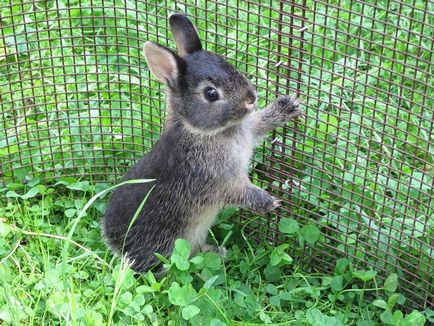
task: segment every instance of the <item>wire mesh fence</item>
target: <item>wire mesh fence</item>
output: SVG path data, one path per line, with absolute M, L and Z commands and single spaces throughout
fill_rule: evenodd
M 240 70 L 246 72 L 258 90 L 261 107 L 278 94 L 297 94 L 303 101 L 307 118 L 276 131 L 259 147 L 252 163 L 252 179 L 266 189 L 278 195 L 285 203 L 280 210 L 271 216 L 255 218 L 248 212 L 238 212 L 239 221 L 252 237 L 262 241 L 278 241 L 283 238 L 277 227 L 281 218 L 293 218 L 305 225 L 316 224 L 320 229 L 319 242 L 314 245 L 305 243 L 302 251 L 294 239 L 292 255 L 313 270 L 324 271 L 332 269 L 337 258 L 351 256 L 357 267 L 368 269 L 372 267 L 386 275 L 393 271 L 398 273 L 402 289 L 414 305 L 434 307 L 433 264 L 434 185 L 433 122 L 433 3 L 429 1 L 259 1 L 139 1 L 75 0 L 29 1 L 6 0 L 0 4 L 0 151 L 1 183 L 5 185 L 33 178 L 48 180 L 61 176 L 80 176 L 95 180 L 115 180 L 157 140 L 164 124 L 164 97 L 157 82 L 150 75 L 141 51 L 144 41 L 151 40 L 174 48 L 168 28 L 168 15 L 174 11 L 185 12 L 195 23 L 207 49 L 222 55 Z

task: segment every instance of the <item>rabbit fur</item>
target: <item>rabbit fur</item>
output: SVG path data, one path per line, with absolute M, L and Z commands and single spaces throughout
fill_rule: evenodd
M 123 180 L 140 179 L 155 179 L 152 183 L 127 184 L 117 188 L 111 196 L 102 223 L 104 236 L 111 249 L 120 254 L 125 254 L 132 264 L 132 268 L 140 273 L 146 271 L 158 263 L 155 252 L 165 256 L 170 255 L 178 238 L 188 239 L 194 252 L 210 247 L 205 244 L 208 231 L 220 210 L 230 205 L 262 213 L 271 211 L 280 205 L 279 200 L 251 183 L 248 176 L 248 167 L 255 147 L 269 131 L 301 115 L 298 100 L 290 97 L 280 97 L 263 111 L 256 111 L 257 94 L 254 88 L 244 75 L 233 68 L 220 56 L 203 50 L 196 29 L 187 17 L 181 14 L 173 14 L 169 20 L 172 33 L 178 49 L 178 55 L 165 47 L 149 41 L 144 44 L 144 54 L 151 72 L 158 80 L 166 85 L 167 109 L 167 122 L 161 137 L 149 153 L 144 156 L 125 176 Z M 153 185 L 154 187 L 134 223 L 130 226 L 134 214 Z

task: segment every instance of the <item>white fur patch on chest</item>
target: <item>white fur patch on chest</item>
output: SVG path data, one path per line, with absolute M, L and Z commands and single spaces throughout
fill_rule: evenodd
M 210 207 L 203 210 L 196 215 L 191 217 L 189 225 L 187 230 L 185 236 L 190 243 L 194 251 L 198 246 L 205 244 L 206 238 L 208 233 L 208 229 L 211 227 L 215 220 L 220 208 L 218 207 Z
M 238 142 L 234 142 L 232 147 L 231 150 L 231 157 L 235 164 L 233 165 L 238 165 L 238 166 L 242 172 L 243 172 L 247 171 L 253 152 L 253 150 L 251 142 L 244 139 L 239 139 L 239 141 Z

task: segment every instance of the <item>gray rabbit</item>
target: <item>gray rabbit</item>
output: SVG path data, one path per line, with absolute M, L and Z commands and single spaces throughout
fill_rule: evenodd
M 263 111 L 255 111 L 257 99 L 256 92 L 251 83 L 239 72 L 234 69 L 221 57 L 203 49 L 195 27 L 184 15 L 175 14 L 170 17 L 170 25 L 178 50 L 178 55 L 165 47 L 149 41 L 144 44 L 144 53 L 150 70 L 158 80 L 166 85 L 168 114 L 166 126 L 160 138 L 151 151 L 140 160 L 127 174 L 124 179 L 156 179 L 152 183 L 128 184 L 117 188 L 111 196 L 103 221 L 103 233 L 110 247 L 120 254 L 126 254 L 132 263 L 132 268 L 140 273 L 146 271 L 158 263 L 155 252 L 167 256 L 172 252 L 176 238 L 188 239 L 194 251 L 219 249 L 205 244 L 208 229 L 214 222 L 219 210 L 228 206 L 236 206 L 262 213 L 271 211 L 279 206 L 280 201 L 249 181 L 248 172 L 249 163 L 255 147 L 269 131 L 302 114 L 298 100 L 290 97 L 280 97 Z M 130 226 L 133 217 L 140 204 L 153 185 L 153 189 L 134 223 Z

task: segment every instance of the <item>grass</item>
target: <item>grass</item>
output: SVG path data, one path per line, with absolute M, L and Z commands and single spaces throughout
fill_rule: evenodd
M 432 82 L 432 39 L 428 25 L 434 25 L 431 2 L 390 3 L 387 12 L 382 4 L 341 1 L 339 6 L 307 1 L 304 64 L 298 77 L 299 39 L 289 35 L 287 25 L 278 26 L 279 11 L 292 12 L 289 5 L 228 1 L 228 8 L 209 1 L 195 6 L 193 2 L 173 4 L 125 1 L 126 6 L 99 0 L 80 2 L 75 0 L 38 2 L 34 5 L 15 0 L 0 7 L 0 160 L 5 187 L 1 189 L 4 204 L 0 209 L 0 321 L 13 324 L 75 324 L 79 325 L 136 324 L 252 325 L 265 323 L 307 325 L 420 325 L 434 321 L 432 310 L 412 311 L 411 301 L 428 300 L 432 291 L 433 183 L 432 112 L 434 94 Z M 240 225 L 231 220 L 231 211 L 224 212 L 210 240 L 225 243 L 230 250 L 226 262 L 211 253 L 188 258 L 189 246 L 181 241 L 166 262 L 170 271 L 163 280 L 155 280 L 152 274 L 135 276 L 123 261 L 112 257 L 101 240 L 100 221 L 108 196 L 95 197 L 91 207 L 86 206 L 92 196 L 109 188 L 109 184 L 157 140 L 164 120 L 163 98 L 141 55 L 141 47 L 147 38 L 169 46 L 166 16 L 174 9 L 193 14 L 206 48 L 224 55 L 241 70 L 246 71 L 258 89 L 262 106 L 276 94 L 299 88 L 307 110 L 306 122 L 298 124 L 297 143 L 277 132 L 275 145 L 263 144 L 255 156 L 253 179 L 286 200 L 289 195 L 286 186 L 288 160 L 293 163 L 298 187 L 291 190 L 292 214 L 283 213 L 267 224 L 264 218 L 253 216 Z M 249 230 L 261 231 L 279 230 L 281 243 L 254 242 Z M 330 266 L 314 260 L 322 251 L 336 253 L 342 258 L 336 261 L 324 258 Z M 270 174 L 263 165 L 286 171 L 268 183 L 262 175 Z M 302 21 L 283 15 L 283 23 L 302 25 Z M 302 262 L 307 256 L 315 268 L 308 270 Z M 289 57 L 293 60 L 277 68 L 274 64 Z M 416 298 L 408 296 L 417 288 Z M 412 280 L 408 271 L 418 274 Z M 281 46 L 276 41 L 279 29 Z
M 125 262 L 111 256 L 100 239 L 99 220 L 107 198 L 98 194 L 86 201 L 94 192 L 107 193 L 107 186 L 95 186 L 84 181 L 68 179 L 59 181 L 58 185 L 49 188 L 37 183 L 27 187 L 26 198 L 13 198 L 13 190 L 6 195 L 12 199 L 0 211 L 7 220 L 0 222 L 2 263 L 0 270 L 2 283 L 0 317 L 3 321 L 17 325 L 26 324 L 74 324 L 81 325 L 122 324 L 177 325 L 189 323 L 200 325 L 241 325 L 262 323 L 312 325 L 342 325 L 346 324 L 371 325 L 392 321 L 396 325 L 422 325 L 427 317 L 419 311 L 404 312 L 405 297 L 397 292 L 398 276 L 392 273 L 382 284 L 374 270 L 357 270 L 347 257 L 337 261 L 333 274 L 307 273 L 286 253 L 289 244 L 260 246 L 250 241 L 242 228 L 228 230 L 217 226 L 213 231 L 222 233 L 230 245 L 226 261 L 216 254 L 206 253 L 191 258 L 189 244 L 184 240 L 179 240 L 172 256 L 167 259 L 161 258 L 170 270 L 166 276 L 157 280 L 152 273 L 134 275 Z M 279 224 L 279 229 L 289 239 L 295 237 L 314 244 L 318 241 L 318 230 L 312 223 L 308 229 L 293 219 L 283 218 Z M 67 223 L 65 215 L 75 217 Z

